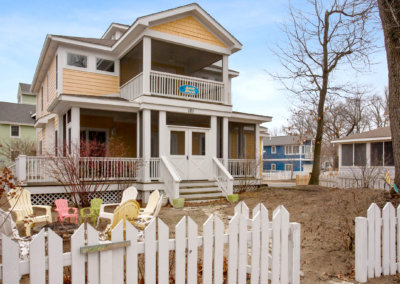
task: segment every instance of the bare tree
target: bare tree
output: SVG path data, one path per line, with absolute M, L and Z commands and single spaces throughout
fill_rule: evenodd
M 2 156 L 6 157 L 11 161 L 13 162 L 18 155 L 22 154 L 30 156 L 35 156 L 36 154 L 36 143 L 34 140 L 30 139 L 25 139 L 19 138 L 21 139 L 4 139 L 0 141 L 0 156 Z
M 372 35 L 366 22 L 373 15 L 374 1 L 370 0 L 333 0 L 329 1 L 317 0 L 308 0 L 312 11 L 302 11 L 289 6 L 291 24 L 284 25 L 284 31 L 289 45 L 283 47 L 279 46 L 275 52 L 286 72 L 282 74 L 274 74 L 275 78 L 280 79 L 286 89 L 295 94 L 305 106 L 312 104 L 316 106 L 317 122 L 315 141 L 313 169 L 309 184 L 319 184 L 319 178 L 322 139 L 324 132 L 324 123 L 325 103 L 327 96 L 339 95 L 351 91 L 349 84 L 336 82 L 334 78 L 340 66 L 350 66 L 356 69 L 369 63 L 368 57 L 373 47 Z
M 379 9 L 379 13 L 384 34 L 388 68 L 389 79 L 388 90 L 389 88 L 388 104 L 390 123 L 392 138 L 395 169 L 395 177 L 394 181 L 396 184 L 400 184 L 400 76 L 399 78 L 400 70 L 400 2 L 397 0 L 377 0 Z

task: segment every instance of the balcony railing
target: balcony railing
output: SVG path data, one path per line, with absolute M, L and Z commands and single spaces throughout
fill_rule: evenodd
M 150 93 L 154 95 L 176 98 L 217 103 L 223 103 L 225 99 L 224 94 L 224 84 L 220 82 L 192 77 L 156 71 L 150 71 Z M 144 90 L 143 81 L 144 83 L 143 73 L 140 73 L 120 87 L 121 97 L 131 101 L 142 95 Z M 188 93 L 180 91 L 180 87 L 186 85 L 197 88 L 191 93 Z
M 254 159 L 229 159 L 228 162 L 228 170 L 233 177 L 240 177 L 244 178 L 257 177 L 258 169 L 257 161 Z
M 224 84 L 220 82 L 186 76 L 178 75 L 167 73 L 155 71 L 151 71 L 150 76 L 150 91 L 152 94 L 177 98 L 182 98 L 203 101 L 220 103 L 224 102 Z M 197 88 L 198 92 L 197 94 L 190 94 L 181 92 L 179 88 L 184 85 L 188 85 Z

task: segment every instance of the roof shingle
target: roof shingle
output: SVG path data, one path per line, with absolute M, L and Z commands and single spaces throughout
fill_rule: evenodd
M 373 130 L 355 134 L 340 138 L 341 139 L 337 139 L 334 141 L 351 140 L 367 139 L 374 138 L 384 138 L 391 137 L 391 132 L 390 127 L 381 127 Z
M 34 125 L 35 121 L 31 116 L 35 113 L 36 109 L 36 105 L 21 104 L 6 102 L 0 102 L 0 122 L 7 122 L 14 123 L 27 124 Z

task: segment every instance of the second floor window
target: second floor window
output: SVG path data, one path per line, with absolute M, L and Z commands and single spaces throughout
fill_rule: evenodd
M 271 146 L 271 153 L 274 154 L 276 153 L 276 146 Z
M 67 63 L 68 65 L 82 68 L 86 68 L 87 66 L 87 56 L 76 54 L 68 53 L 67 56 Z
M 288 155 L 292 155 L 299 154 L 299 146 L 291 145 L 287 146 L 285 146 L 285 154 Z
M 110 60 L 103 59 L 99 58 L 97 58 L 96 61 L 96 69 L 102 71 L 110 72 L 114 72 L 114 61 Z

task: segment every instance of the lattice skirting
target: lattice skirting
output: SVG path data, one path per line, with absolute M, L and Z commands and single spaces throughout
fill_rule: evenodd
M 66 199 L 70 201 L 72 201 L 71 196 L 69 193 L 57 193 L 35 194 L 31 194 L 31 200 L 33 205 L 54 205 L 54 201 L 57 199 Z M 90 194 L 90 198 L 101 197 L 103 201 L 103 203 L 107 204 L 112 203 L 118 203 L 121 201 L 122 195 L 122 191 L 120 190 L 111 190 L 103 192 L 100 197 L 99 193 L 96 193 Z M 138 196 L 139 200 L 140 196 Z

